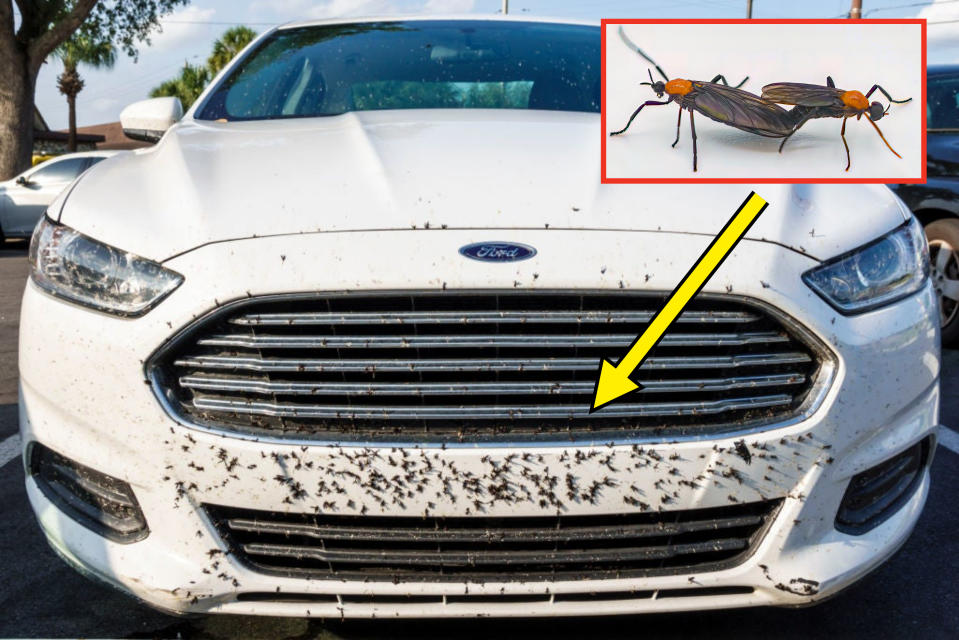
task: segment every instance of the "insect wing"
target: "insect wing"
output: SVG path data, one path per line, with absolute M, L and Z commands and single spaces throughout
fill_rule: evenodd
M 815 107 L 822 107 L 837 106 L 843 106 L 840 97 L 843 91 L 835 88 L 819 85 L 796 83 L 773 83 L 763 87 L 761 99 L 781 104 L 797 105 Z
M 792 127 L 788 112 L 776 104 L 768 102 L 749 92 L 718 84 L 697 81 L 695 85 L 697 92 L 695 99 L 695 106 L 701 113 L 714 120 L 750 132 L 771 137 L 778 137 L 788 134 Z

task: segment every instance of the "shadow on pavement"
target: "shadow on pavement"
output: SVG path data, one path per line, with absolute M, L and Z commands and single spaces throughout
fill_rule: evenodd
M 7 239 L 4 241 L 0 241 L 0 255 L 14 255 L 27 253 L 29 248 L 29 239 Z
M 17 432 L 18 428 L 18 406 L 15 402 L 8 404 L 0 404 L 0 439 L 5 438 Z

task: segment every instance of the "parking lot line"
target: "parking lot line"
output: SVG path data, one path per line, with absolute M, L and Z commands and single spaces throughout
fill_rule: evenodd
M 21 449 L 21 443 L 19 434 L 14 434 L 0 442 L 0 467 L 4 466 L 9 462 L 20 455 Z
M 938 443 L 954 453 L 959 454 L 959 433 L 941 424 L 938 434 Z

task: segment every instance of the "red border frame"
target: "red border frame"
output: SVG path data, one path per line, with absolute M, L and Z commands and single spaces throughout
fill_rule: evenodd
M 926 141 L 926 108 L 927 27 L 925 19 L 868 19 L 858 20 L 836 19 L 617 19 L 602 19 L 601 24 L 601 184 L 698 183 L 777 184 L 812 183 L 874 183 L 921 184 L 927 182 Z M 837 24 L 853 26 L 875 24 L 905 24 L 921 26 L 921 93 L 920 97 L 921 111 L 921 177 L 912 179 L 868 178 L 794 179 L 770 178 L 607 178 L 606 159 L 607 130 L 606 121 L 606 76 L 607 26 L 612 24 L 757 24 Z

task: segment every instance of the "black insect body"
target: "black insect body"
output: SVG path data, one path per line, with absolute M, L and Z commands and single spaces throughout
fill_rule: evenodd
M 693 171 L 697 170 L 698 163 L 697 142 L 693 113 L 698 112 L 715 121 L 747 132 L 766 137 L 788 137 L 795 129 L 795 115 L 776 104 L 766 101 L 752 93 L 728 85 L 722 75 L 718 75 L 708 82 L 681 79 L 653 82 L 650 73 L 650 82 L 641 84 L 650 86 L 659 98 L 667 97 L 664 101 L 649 100 L 640 105 L 630 117 L 625 127 L 619 131 L 611 132 L 611 137 L 625 132 L 643 107 L 676 103 L 679 107 L 676 138 L 672 146 L 678 144 L 683 110 L 689 111 L 693 148 Z
M 763 86 L 761 99 L 771 102 L 796 106 L 790 112 L 794 128 L 784 139 L 780 146 L 780 152 L 791 135 L 810 119 L 821 118 L 843 118 L 841 136 L 847 155 L 847 172 L 851 165 L 848 143 L 845 138 L 846 119 L 854 117 L 858 120 L 864 115 L 893 154 L 902 158 L 891 146 L 875 123 L 888 112 L 888 108 L 877 101 L 869 102 L 869 98 L 877 89 L 892 103 L 900 104 L 908 102 L 912 99 L 894 100 L 884 88 L 877 84 L 864 94 L 858 91 L 838 89 L 831 77 L 827 77 L 826 86 L 800 83 L 775 83 Z
M 723 75 L 716 75 L 710 82 L 696 81 L 676 78 L 671 80 L 658 64 L 630 40 L 620 26 L 619 34 L 628 47 L 653 65 L 665 81 L 653 82 L 651 71 L 649 72 L 650 82 L 641 84 L 650 86 L 659 98 L 668 97 L 665 101 L 646 101 L 635 110 L 622 130 L 611 132 L 611 136 L 623 134 L 641 110 L 647 106 L 665 105 L 674 102 L 680 106 L 677 123 L 677 135 L 672 147 L 678 143 L 683 109 L 689 111 L 693 146 L 693 170 L 697 170 L 697 149 L 694 119 L 694 112 L 698 112 L 713 120 L 748 132 L 767 137 L 788 137 L 796 129 L 796 118 L 802 114 L 787 110 L 739 88 L 748 80 L 748 76 L 735 86 L 730 86 Z

